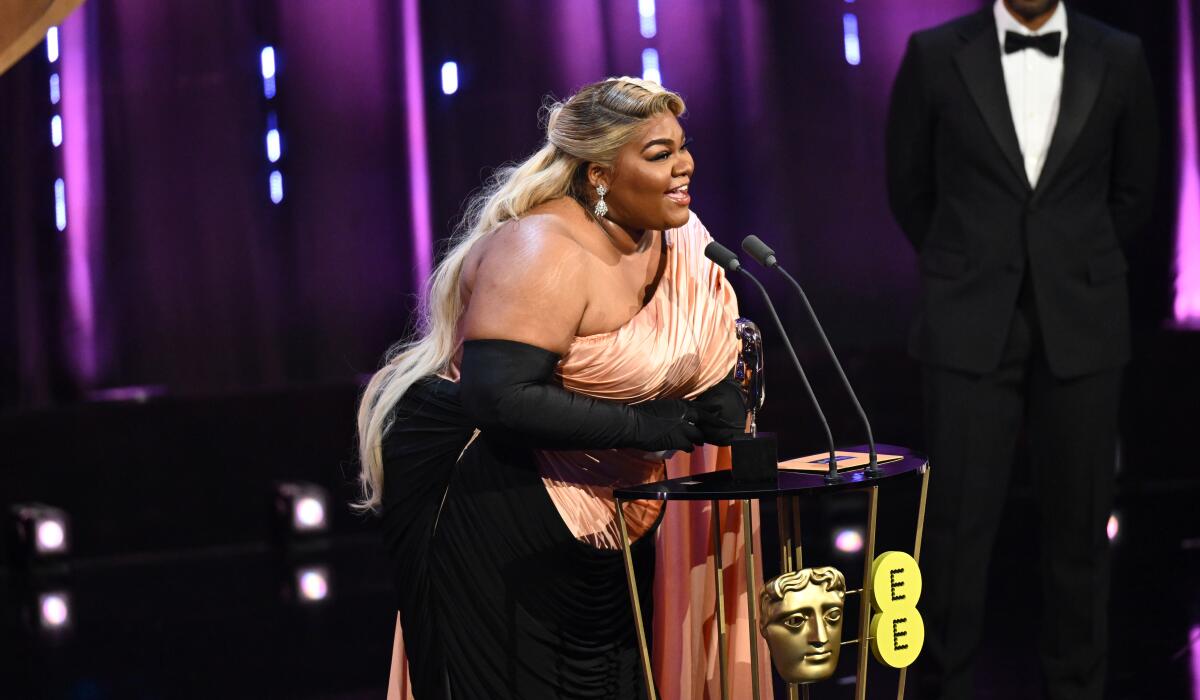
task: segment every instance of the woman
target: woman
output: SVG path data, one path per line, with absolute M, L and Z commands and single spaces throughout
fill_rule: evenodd
M 548 111 L 546 145 L 519 165 L 502 170 L 472 204 L 458 236 L 433 274 L 419 337 L 397 349 L 367 387 L 359 414 L 365 509 L 382 508 L 385 535 L 396 570 L 397 599 L 416 698 L 633 698 L 645 695 L 615 519 L 613 488 L 666 478 L 664 453 L 706 442 L 727 444 L 746 419 L 739 391 L 727 378 L 736 358 L 736 301 L 720 270 L 702 256 L 709 234 L 690 212 L 688 187 L 694 166 L 678 117 L 685 109 L 680 97 L 650 82 L 621 77 L 589 85 Z M 632 504 L 625 512 L 639 568 L 653 566 L 652 531 L 662 511 L 661 502 Z

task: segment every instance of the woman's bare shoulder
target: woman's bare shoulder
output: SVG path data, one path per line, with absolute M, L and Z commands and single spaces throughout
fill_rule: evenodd
M 472 268 L 483 266 L 492 269 L 523 270 L 544 270 L 581 263 L 585 251 L 576 234 L 579 225 L 570 215 L 559 207 L 542 205 L 519 218 L 506 221 L 488 236 L 484 245 L 477 247 L 467 265 Z
M 473 269 L 468 270 L 468 302 L 463 321 L 463 333 L 466 338 L 498 338 L 515 340 L 564 353 L 578 329 L 586 304 L 586 284 L 580 284 L 587 269 L 586 251 L 572 234 L 570 223 L 550 212 L 531 212 L 520 219 L 507 222 L 490 234 Z

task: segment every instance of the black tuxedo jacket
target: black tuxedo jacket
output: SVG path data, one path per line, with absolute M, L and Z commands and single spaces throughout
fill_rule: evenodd
M 1149 73 L 1139 39 L 1069 10 L 1060 112 L 1036 189 L 1028 182 L 1009 106 L 992 6 L 979 12 L 912 35 L 894 85 L 888 119 L 886 146 L 889 197 L 894 216 L 919 253 L 922 287 L 921 303 L 910 340 L 912 356 L 927 364 L 981 374 L 998 367 L 1025 274 L 1030 276 L 1048 364 L 1057 377 L 1066 378 L 1120 366 L 1129 358 L 1129 317 L 1124 248 L 1148 219 L 1156 164 L 1157 122 Z

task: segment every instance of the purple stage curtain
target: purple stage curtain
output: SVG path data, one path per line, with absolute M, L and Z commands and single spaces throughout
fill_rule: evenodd
M 85 4 L 64 26 L 64 90 L 73 74 L 87 89 L 63 95 L 87 124 L 86 149 L 71 135 L 80 123 L 68 118 L 64 151 L 88 179 L 84 216 L 69 225 L 70 256 L 53 224 L 52 186 L 56 157 L 48 145 L 45 50 L 36 50 L 0 80 L 4 180 L 1 242 L 0 409 L 26 408 L 68 399 L 98 388 L 152 384 L 178 394 L 242 391 L 283 384 L 347 381 L 376 367 L 381 353 L 407 330 L 416 287 L 407 145 L 403 31 L 398 0 L 210 0 L 164 3 L 109 0 Z M 642 36 L 637 0 L 509 0 L 487 3 L 443 0 L 419 3 L 433 238 L 448 236 L 467 196 L 493 167 L 534 151 L 542 136 L 536 113 L 547 93 L 563 98 L 583 83 L 613 75 L 641 75 L 643 50 L 657 50 L 663 83 L 685 96 L 696 163 L 692 206 L 717 238 L 733 248 L 750 232 L 766 238 L 805 286 L 838 346 L 847 354 L 900 356 L 916 295 L 914 257 L 887 210 L 882 171 L 882 136 L 888 92 L 909 33 L 986 6 L 985 0 L 866 3 L 741 0 L 657 0 L 653 37 Z M 1144 36 L 1165 105 L 1172 95 L 1172 7 L 1146 11 L 1106 0 L 1080 0 L 1074 5 Z M 1158 322 L 1169 294 L 1170 224 L 1155 225 L 1151 263 L 1133 270 L 1135 311 Z M 283 203 L 274 206 L 268 195 L 265 137 L 269 110 L 275 110 L 282 136 Z M 269 104 L 263 95 L 258 53 L 266 43 L 276 47 L 278 94 Z M 845 57 L 846 14 L 856 16 L 860 62 L 852 66 Z M 459 65 L 460 86 L 453 96 L 440 92 L 440 66 L 451 59 Z M 797 304 L 781 304 L 786 321 L 802 335 L 807 325 Z M 763 319 L 763 309 L 749 288 L 739 288 L 747 315 Z M 788 290 L 769 274 L 764 281 L 781 298 Z M 1156 298 L 1138 306 L 1139 286 Z M 1173 212 L 1167 186 L 1161 212 Z
M 62 318 L 66 307 L 62 240 L 55 226 L 53 184 L 55 177 L 55 161 L 47 156 L 50 149 L 50 107 L 46 88 L 50 73 L 46 65 L 45 52 L 35 49 L 0 78 L 0 410 L 10 406 L 43 404 L 70 391 L 72 376 L 64 351 Z
M 40 47 L 0 80 L 5 129 L 0 137 L 5 161 L 3 201 L 5 222 L 0 283 L 4 284 L 3 342 L 3 408 L 27 408 L 78 397 L 95 388 L 158 384 L 175 394 L 219 393 L 291 383 L 343 381 L 374 369 L 385 349 L 405 332 L 416 287 L 411 256 L 399 15 L 392 1 L 150 3 L 117 0 L 86 4 L 61 30 L 85 32 L 87 107 L 87 152 L 69 140 L 61 150 L 84 162 L 90 182 L 85 248 L 93 331 L 87 339 L 73 333 L 65 237 L 54 228 L 52 186 L 57 155 L 49 146 L 46 50 Z M 283 202 L 270 201 L 265 140 L 269 110 L 276 113 L 283 140 Z M 267 44 L 275 46 L 278 66 L 276 98 L 264 99 L 259 52 Z

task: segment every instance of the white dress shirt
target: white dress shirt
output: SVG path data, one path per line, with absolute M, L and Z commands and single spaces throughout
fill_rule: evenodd
M 993 8 L 998 30 L 1002 64 L 1009 105 L 1030 186 L 1036 187 L 1048 151 L 1059 114 L 1067 28 L 1066 8 L 1061 1 L 1049 20 L 1037 31 L 1031 31 L 1015 19 L 1005 6 L 1003 0 L 995 0 Z M 1051 57 L 1037 49 L 1029 48 L 1009 54 L 1004 53 L 1005 35 L 1008 30 L 1027 35 L 1041 35 L 1061 31 L 1060 50 L 1056 57 Z

